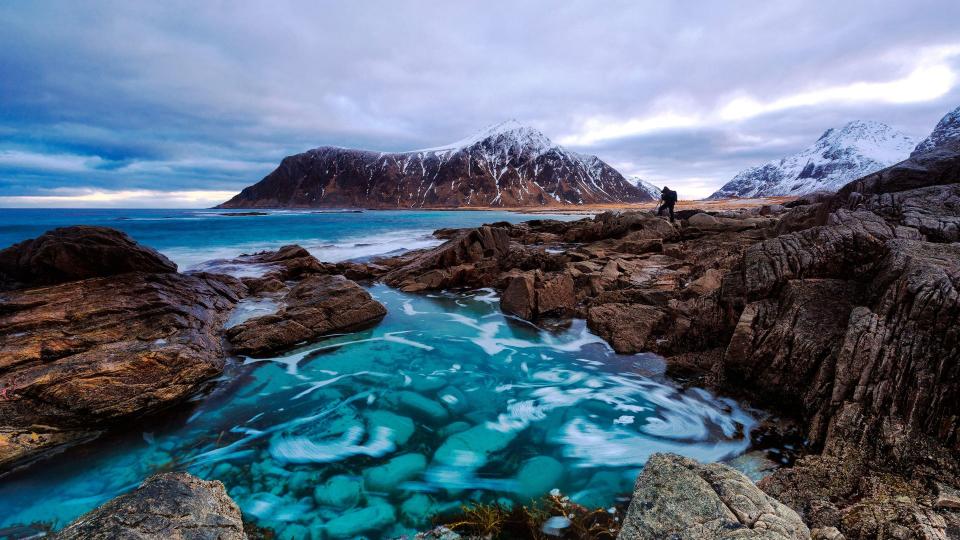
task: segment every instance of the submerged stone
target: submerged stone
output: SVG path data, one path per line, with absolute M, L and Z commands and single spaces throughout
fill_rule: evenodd
M 381 499 L 371 498 L 369 506 L 351 511 L 329 521 L 325 527 L 327 535 L 332 538 L 353 538 L 365 532 L 375 532 L 386 528 L 395 521 L 396 515 L 393 506 Z
M 362 486 L 359 480 L 343 475 L 336 475 L 327 480 L 324 484 L 317 486 L 314 490 L 314 499 L 318 505 L 335 507 L 340 509 L 356 506 L 360 498 L 361 490 Z
M 432 513 L 431 509 L 433 502 L 429 496 L 421 493 L 416 493 L 402 503 L 400 509 L 401 518 L 408 524 L 415 526 L 425 522 Z
M 448 419 L 448 412 L 442 405 L 417 393 L 408 391 L 402 391 L 397 393 L 394 397 L 399 406 L 422 418 L 435 422 L 440 422 Z
M 477 468 L 483 466 L 489 459 L 492 454 L 507 447 L 517 435 L 517 431 L 501 431 L 490 428 L 484 424 L 473 427 L 463 432 L 452 435 L 439 447 L 432 458 L 441 465 Z
M 407 417 L 398 415 L 388 411 L 378 410 L 365 413 L 368 423 L 369 432 L 374 432 L 377 427 L 384 427 L 392 431 L 391 439 L 399 446 L 404 445 L 409 439 L 415 431 L 415 426 L 413 420 Z
M 438 392 L 438 396 L 450 411 L 455 414 L 460 413 L 467 409 L 469 404 L 466 396 L 459 390 L 451 385 Z
M 548 456 L 537 456 L 528 460 L 521 466 L 516 478 L 517 482 L 517 494 L 522 500 L 537 499 L 545 495 L 557 485 L 563 475 L 563 467 L 558 461 Z
M 386 491 L 397 489 L 402 482 L 416 478 L 426 469 L 427 459 L 422 454 L 404 454 L 393 458 L 383 465 L 366 469 L 363 473 L 365 487 L 369 491 Z

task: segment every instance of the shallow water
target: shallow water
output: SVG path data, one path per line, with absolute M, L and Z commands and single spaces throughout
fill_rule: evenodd
M 754 420 L 733 402 L 697 389 L 682 390 L 661 377 L 662 363 L 653 355 L 617 355 L 578 320 L 562 331 L 548 332 L 502 315 L 493 290 L 414 296 L 376 285 L 370 291 L 388 307 L 389 315 L 375 328 L 314 343 L 274 359 L 251 361 L 232 369 L 213 393 L 164 425 L 79 448 L 3 481 L 0 487 L 0 526 L 41 521 L 61 526 L 104 501 L 135 486 L 153 471 L 183 468 L 204 478 L 221 480 L 249 518 L 293 537 L 324 532 L 329 537 L 394 537 L 429 525 L 428 515 L 456 508 L 467 500 L 526 502 L 555 488 L 588 505 L 610 507 L 619 495 L 628 493 L 638 471 L 652 452 L 673 451 L 703 460 L 721 460 L 744 452 Z
M 663 362 L 653 354 L 617 355 L 580 320 L 550 332 L 501 314 L 495 291 L 486 290 L 412 296 L 377 284 L 369 291 L 389 309 L 385 320 L 369 330 L 331 337 L 268 360 L 237 359 L 209 393 L 169 413 L 69 451 L 0 480 L 0 528 L 43 521 L 58 528 L 109 499 L 133 488 L 153 472 L 185 469 L 203 478 L 222 480 L 249 520 L 276 530 L 285 538 L 391 538 L 429 526 L 429 515 L 455 509 L 467 501 L 527 502 L 556 488 L 589 506 L 608 507 L 629 490 L 650 453 L 668 450 L 706 461 L 732 458 L 746 451 L 754 419 L 734 403 L 698 389 L 682 390 L 662 376 Z M 327 260 L 364 256 L 436 242 L 425 233 L 436 228 L 530 217 L 495 212 L 373 212 L 361 214 L 279 213 L 271 216 L 223 217 L 209 211 L 108 211 L 0 213 L 0 241 L 11 244 L 55 226 L 78 222 L 119 226 L 137 239 L 168 254 L 183 267 L 202 267 L 203 260 L 299 242 Z M 231 316 L 228 326 L 277 309 L 270 299 L 243 300 Z

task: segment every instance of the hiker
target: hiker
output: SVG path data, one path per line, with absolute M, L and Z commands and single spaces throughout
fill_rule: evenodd
M 678 197 L 677 192 L 671 190 L 665 185 L 662 190 L 661 199 L 661 204 L 657 212 L 658 216 L 662 215 L 664 209 L 669 209 L 670 223 L 674 223 L 674 207 Z

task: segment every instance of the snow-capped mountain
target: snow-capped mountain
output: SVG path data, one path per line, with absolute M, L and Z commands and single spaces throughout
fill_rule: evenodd
M 919 144 L 917 146 L 913 153 L 916 154 L 949 144 L 955 144 L 960 145 L 960 107 L 957 108 L 945 115 L 938 123 L 931 134 Z
M 915 141 L 910 137 L 882 123 L 873 121 L 853 121 L 838 129 L 829 129 L 811 146 L 794 155 L 742 171 L 708 198 L 717 199 L 734 197 L 787 196 L 806 194 L 817 191 L 835 191 L 851 181 L 906 159 L 915 145 Z
M 555 144 L 541 132 L 511 120 L 490 127 L 466 139 L 444 146 L 407 152 L 389 153 L 334 147 L 322 147 L 285 158 L 276 170 L 219 207 L 225 208 L 316 207 L 416 208 L 461 207 L 515 207 L 599 203 L 642 202 L 652 199 L 646 192 L 633 186 L 617 171 L 595 156 L 575 153 Z
M 651 183 L 636 176 L 628 177 L 628 181 L 636 187 L 640 189 L 650 196 L 654 200 L 659 200 L 662 194 L 662 189 Z

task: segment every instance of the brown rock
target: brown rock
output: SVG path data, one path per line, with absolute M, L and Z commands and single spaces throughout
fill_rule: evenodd
M 53 537 L 58 540 L 112 540 L 117 539 L 156 540 L 179 539 L 202 540 L 246 540 L 239 508 L 228 496 L 222 483 L 218 481 L 204 481 L 189 474 L 180 472 L 158 474 L 149 478 L 136 490 L 113 499 L 78 519 Z
M 670 317 L 663 309 L 648 305 L 608 303 L 589 308 L 587 319 L 589 328 L 608 341 L 615 351 L 622 354 L 630 354 L 639 352 L 656 350 L 655 340 L 672 322 Z
M 359 328 L 380 320 L 386 313 L 385 307 L 371 297 L 366 290 L 342 276 L 312 275 L 295 285 L 282 300 L 282 307 L 274 314 L 253 318 L 227 330 L 227 337 L 236 353 L 247 355 L 261 355 L 292 347 L 300 342 L 317 338 L 326 334 Z
M 102 277 L 137 271 L 161 273 L 176 272 L 177 266 L 155 250 L 138 244 L 123 232 L 105 227 L 85 226 L 73 226 L 50 230 L 39 237 L 21 242 L 0 251 L 0 290 L 59 283 L 95 277 Z
M 516 315 L 527 320 L 533 320 L 539 317 L 550 315 L 568 315 L 572 313 L 577 302 L 573 279 L 567 271 L 555 274 L 545 274 L 539 271 L 528 271 L 509 278 L 507 287 L 501 295 L 500 305 L 504 312 Z
M 148 274 L 136 272 L 0 294 L 0 388 L 6 389 L 6 399 L 0 401 L 0 435 L 13 444 L 0 444 L 0 469 L 8 468 L 66 444 L 89 439 L 120 419 L 152 412 L 185 399 L 222 370 L 224 362 L 219 333 L 243 286 L 235 279 L 217 275 Z

